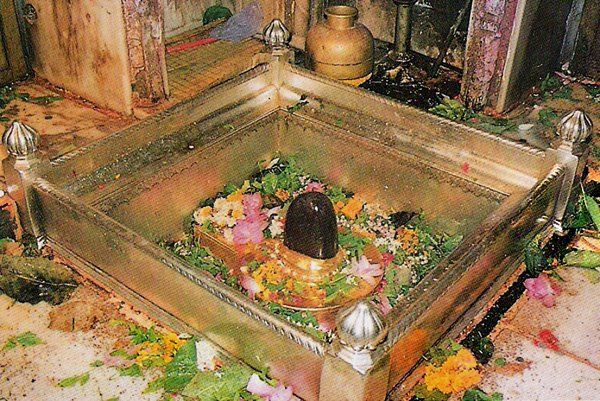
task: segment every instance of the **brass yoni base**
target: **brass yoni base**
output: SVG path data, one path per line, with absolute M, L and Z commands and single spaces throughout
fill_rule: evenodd
M 306 401 L 379 401 L 407 375 L 429 347 L 441 340 L 460 319 L 487 290 L 514 268 L 526 243 L 555 218 L 559 223 L 572 186 L 581 173 L 579 137 L 564 142 L 560 149 L 536 149 L 461 125 L 289 65 L 282 51 L 277 57 L 262 56 L 267 63 L 137 125 L 48 163 L 36 163 L 36 151 L 24 145 L 36 143 L 30 137 L 6 138 L 12 157 L 4 165 L 10 194 L 19 202 L 26 225 L 86 263 L 79 264 L 83 271 L 107 277 L 119 294 L 144 301 L 149 312 L 158 317 L 173 316 L 249 365 L 268 371 Z M 464 235 L 463 242 L 399 301 L 384 319 L 371 312 L 368 305 L 358 304 L 355 328 L 343 320 L 332 343 L 317 338 L 158 246 L 157 242 L 178 237 L 183 231 L 181 222 L 195 210 L 200 201 L 216 194 L 225 184 L 250 175 L 258 162 L 277 155 L 299 155 L 298 162 L 310 173 L 360 194 L 386 208 L 401 210 L 422 210 L 437 229 Z

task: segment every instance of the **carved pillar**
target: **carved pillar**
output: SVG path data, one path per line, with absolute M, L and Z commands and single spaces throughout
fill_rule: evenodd
M 164 24 L 164 9 L 163 0 L 149 0 L 145 1 L 133 0 L 122 0 L 123 7 L 126 24 L 127 38 L 134 103 L 137 106 L 150 106 L 164 100 L 168 95 L 168 86 L 165 55 Z
M 8 158 L 3 161 L 3 165 L 9 196 L 16 201 L 21 223 L 24 229 L 34 235 L 41 241 L 42 233 L 40 226 L 40 217 L 37 213 L 35 195 L 32 190 L 32 185 L 43 166 L 42 161 L 39 156 L 38 148 L 40 140 L 39 134 L 32 128 L 19 122 L 13 122 L 11 126 L 6 130 L 2 137 L 2 142 L 9 154 Z
M 486 106 L 494 105 L 498 99 L 501 81 L 504 72 L 518 4 L 524 0 L 474 0 L 471 15 L 471 20 L 467 44 L 461 95 L 464 102 L 470 107 L 477 109 L 481 109 Z
M 557 132 L 561 139 L 561 142 L 557 151 L 558 161 L 566 166 L 567 170 L 559 193 L 556 202 L 554 214 L 553 225 L 555 232 L 560 235 L 564 233 L 563 223 L 563 219 L 573 188 L 576 178 L 580 177 L 586 160 L 586 148 L 585 144 L 593 133 L 593 125 L 591 119 L 581 110 L 576 110 L 564 116 L 557 128 Z

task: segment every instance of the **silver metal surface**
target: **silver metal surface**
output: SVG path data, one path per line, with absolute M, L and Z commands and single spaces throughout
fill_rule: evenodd
M 2 137 L 2 142 L 10 155 L 17 157 L 25 157 L 34 154 L 38 149 L 40 139 L 40 135 L 31 127 L 15 120 L 4 133 Z
M 583 142 L 589 138 L 593 130 L 593 125 L 592 121 L 583 110 L 574 110 L 564 117 L 559 124 L 557 131 L 560 137 L 564 142 L 572 144 Z
M 367 301 L 360 301 L 339 312 L 336 318 L 336 333 L 342 344 L 356 351 L 375 349 L 387 336 L 388 328 L 383 316 L 380 311 Z
M 280 19 L 274 19 L 266 26 L 263 32 L 263 36 L 265 43 L 269 46 L 274 49 L 283 48 L 287 47 L 290 41 L 291 37 L 291 33 L 283 23 Z
M 51 242 L 84 260 L 81 269 L 94 271 L 125 287 L 153 305 L 189 325 L 232 355 L 259 369 L 268 367 L 273 376 L 292 386 L 297 395 L 310 401 L 378 401 L 411 370 L 428 348 L 437 342 L 499 277 L 504 277 L 516 266 L 523 248 L 548 222 L 540 217 L 554 215 L 561 203 L 556 201 L 571 174 L 578 175 L 577 157 L 555 149 L 539 150 L 433 116 L 383 97 L 338 83 L 285 63 L 286 57 L 265 57 L 268 63 L 146 121 L 55 161 L 37 173 L 32 185 L 35 202 L 28 207 L 39 214 L 41 226 Z M 436 229 L 465 235 L 462 244 L 404 296 L 386 318 L 390 329 L 386 338 L 380 330 L 345 331 L 332 343 L 322 341 L 261 307 L 242 294 L 155 245 L 159 239 L 174 239 L 183 233 L 182 222 L 202 200 L 217 193 L 226 182 L 241 182 L 253 172 L 257 162 L 279 154 L 296 156 L 307 171 L 363 195 L 365 199 L 391 209 L 424 211 Z M 363 329 L 377 326 L 375 315 L 364 312 Z M 368 347 L 357 356 L 358 345 Z

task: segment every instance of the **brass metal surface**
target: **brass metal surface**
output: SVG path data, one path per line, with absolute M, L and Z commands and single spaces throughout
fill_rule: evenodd
M 358 12 L 356 8 L 348 6 L 330 6 L 325 11 L 325 21 L 318 23 L 311 28 L 306 39 L 306 50 L 308 55 L 310 66 L 314 71 L 335 79 L 344 80 L 356 80 L 367 76 L 372 72 L 374 60 L 373 56 L 374 50 L 373 37 L 368 29 L 363 25 L 357 22 Z
M 57 160 L 32 185 L 43 231 L 51 240 L 153 304 L 199 331 L 232 355 L 257 368 L 268 366 L 275 377 L 294 387 L 296 394 L 307 400 L 382 400 L 382 394 L 401 380 L 429 346 L 439 340 L 497 278 L 514 268 L 524 246 L 549 220 L 539 218 L 551 215 L 566 172 L 557 151 L 536 149 L 439 118 L 376 95 L 274 60 L 142 123 Z M 157 239 L 173 239 L 183 232 L 182 222 L 203 199 L 215 195 L 226 182 L 240 182 L 253 171 L 257 162 L 278 154 L 297 155 L 302 166 L 311 173 L 362 194 L 365 199 L 396 210 L 423 211 L 438 229 L 465 235 L 462 244 L 403 298 L 386 319 L 389 329 L 387 339 L 372 352 L 373 367 L 360 372 L 341 357 L 339 345 L 322 342 L 271 313 L 246 297 L 156 246 Z M 332 389 L 341 383 L 349 384 L 342 394 Z

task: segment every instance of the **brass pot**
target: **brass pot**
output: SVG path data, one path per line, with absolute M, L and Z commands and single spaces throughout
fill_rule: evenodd
M 325 11 L 326 20 L 315 25 L 309 31 L 306 42 L 306 50 L 308 54 L 309 67 L 319 73 L 340 80 L 354 82 L 367 80 L 373 69 L 373 59 L 374 47 L 372 34 L 365 26 L 357 22 L 358 11 L 355 7 L 347 6 L 330 6 Z

